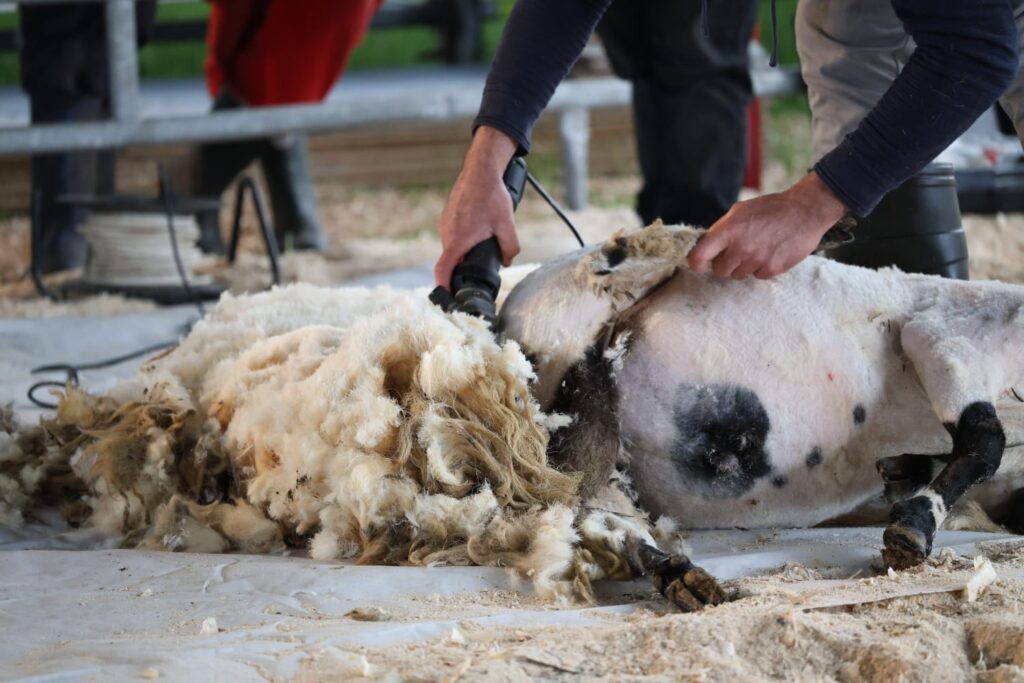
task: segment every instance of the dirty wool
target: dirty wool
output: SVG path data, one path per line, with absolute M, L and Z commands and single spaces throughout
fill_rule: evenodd
M 444 314 L 427 302 L 425 293 L 386 288 L 331 290 L 304 284 L 249 296 L 228 296 L 175 348 L 146 362 L 136 376 L 98 397 L 68 387 L 55 414 L 32 429 L 19 429 L 7 414 L 0 437 L 0 523 L 16 525 L 32 506 L 59 503 L 72 524 L 93 526 L 122 538 L 124 546 L 175 551 L 267 553 L 300 546 L 316 559 L 353 559 L 361 563 L 487 565 L 506 567 L 531 580 L 541 595 L 590 597 L 590 580 L 629 571 L 604 539 L 616 532 L 604 518 L 610 510 L 632 511 L 630 500 L 610 494 L 598 513 L 581 514 L 576 495 L 578 476 L 553 469 L 545 459 L 550 432 L 571 418 L 541 412 L 529 392 L 534 370 L 514 342 L 497 343 L 483 324 L 467 316 Z

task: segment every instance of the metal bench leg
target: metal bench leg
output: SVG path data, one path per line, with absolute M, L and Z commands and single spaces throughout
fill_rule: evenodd
M 590 117 L 588 108 L 577 107 L 563 110 L 559 115 L 559 133 L 563 155 L 567 205 L 570 209 L 581 210 L 587 206 L 588 151 L 590 132 Z
M 273 226 L 268 217 L 261 191 L 252 176 L 245 176 L 239 181 L 236 196 L 234 212 L 227 253 L 227 263 L 234 263 L 237 256 L 238 245 L 240 237 L 243 207 L 246 194 L 251 195 L 270 265 L 273 284 L 277 285 L 281 284 L 279 262 L 280 254 Z

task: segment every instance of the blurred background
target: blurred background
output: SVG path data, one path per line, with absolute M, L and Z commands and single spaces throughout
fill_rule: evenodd
M 369 275 L 433 262 L 439 252 L 437 221 L 468 144 L 471 117 L 448 120 L 368 123 L 327 132 L 318 131 L 309 137 L 309 167 L 327 246 L 320 252 L 288 251 L 281 256 L 281 279 L 334 284 Z M 400 88 L 403 82 L 423 84 L 443 73 L 468 74 L 481 80 L 496 47 L 513 0 L 474 1 L 480 26 L 454 26 L 422 10 L 439 2 L 387 1 L 352 57 L 336 90 L 382 87 Z M 197 115 L 210 109 L 210 97 L 204 85 L 205 34 L 212 7 L 206 2 L 159 1 L 151 37 L 138 54 L 144 115 L 147 101 Z M 591 106 L 585 200 L 572 202 L 574 219 L 588 239 L 599 239 L 618 227 L 635 225 L 634 197 L 639 185 L 629 105 Z M 747 193 L 783 190 L 813 164 L 807 100 L 797 80 L 779 94 L 760 98 L 751 119 L 754 135 Z M 31 186 L 28 155 L 6 155 L 0 161 L 0 315 L 37 315 L 44 309 L 29 278 Z M 986 217 L 966 216 L 975 276 L 1021 279 L 1024 269 L 1016 216 L 996 213 Z M 242 210 L 240 251 L 233 265 L 209 256 L 198 268 L 236 292 L 267 287 L 269 274 L 252 205 Z M 14 2 L 0 4 L 0 121 L 6 126 L 27 123 L 27 101 L 19 86 L 19 14 Z M 157 163 L 171 164 L 188 153 L 189 143 L 130 147 L 117 150 L 116 187 L 120 194 L 154 194 L 157 183 Z M 517 214 L 524 250 L 521 262 L 541 260 L 573 245 L 548 207 L 529 191 Z M 528 160 L 532 171 L 556 197 L 566 197 L 566 156 L 557 116 L 548 114 L 541 119 Z M 792 26 L 797 0 L 778 0 L 778 70 L 791 74 L 799 71 Z M 596 41 L 572 73 L 575 79 L 612 78 Z M 762 50 L 754 49 L 762 60 L 771 43 L 768 0 L 761 4 Z M 227 231 L 234 209 L 234 186 L 225 191 L 221 209 L 222 233 Z M 79 274 L 58 273 L 45 276 L 57 285 Z M 983 225 L 987 241 L 974 247 L 977 225 Z M 246 172 L 264 183 L 257 164 Z

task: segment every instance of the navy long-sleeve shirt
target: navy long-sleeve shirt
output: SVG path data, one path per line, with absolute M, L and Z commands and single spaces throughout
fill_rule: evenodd
M 906 66 L 876 106 L 844 141 L 815 165 L 815 171 L 832 192 L 857 216 L 868 215 L 884 195 L 920 170 L 967 129 L 1008 87 L 1018 71 L 1017 33 L 1009 0 L 892 0 L 893 8 L 917 47 Z M 528 151 L 533 124 L 577 58 L 611 0 L 518 0 L 509 18 L 487 80 L 480 110 L 473 126 L 488 125 L 505 132 L 517 142 L 522 152 Z

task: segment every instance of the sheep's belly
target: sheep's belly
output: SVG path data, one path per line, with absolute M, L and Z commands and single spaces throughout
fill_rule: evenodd
M 892 340 L 893 332 L 880 324 L 852 328 L 828 319 L 826 310 L 794 314 L 787 300 L 758 297 L 727 299 L 708 307 L 686 306 L 696 295 L 691 286 L 687 291 L 666 289 L 637 320 L 633 343 L 617 374 L 620 424 L 632 475 L 643 505 L 655 515 L 666 514 L 692 528 L 808 526 L 850 511 L 881 492 L 882 485 L 874 464 L 878 458 L 906 453 L 944 453 L 950 439 L 929 406 L 911 367 Z M 812 330 L 806 320 L 818 321 Z

